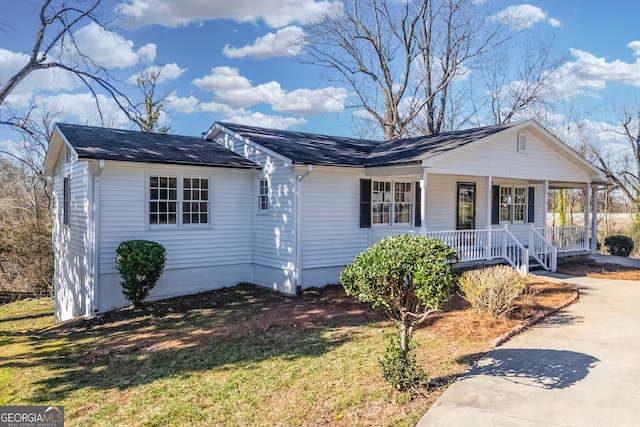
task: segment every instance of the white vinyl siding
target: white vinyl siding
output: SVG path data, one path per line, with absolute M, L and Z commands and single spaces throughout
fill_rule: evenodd
M 254 200 L 260 189 L 254 187 L 251 206 L 252 218 L 251 227 L 246 227 L 253 230 L 253 235 L 251 252 L 253 263 L 257 265 L 274 268 L 290 276 L 294 269 L 294 249 L 296 240 L 295 231 L 296 214 L 295 209 L 295 184 L 296 180 L 292 165 L 286 163 L 283 159 L 257 147 L 249 144 L 245 141 L 224 133 L 217 143 L 256 163 L 262 167 L 262 177 L 268 178 L 270 187 L 270 202 L 269 211 L 262 215 L 255 215 L 259 212 L 259 206 Z
M 88 229 L 89 207 L 87 201 L 89 197 L 89 168 L 87 162 L 78 162 L 75 153 L 64 147 L 65 152 L 60 155 L 55 171 L 52 203 L 53 217 L 53 238 L 55 271 L 54 275 L 55 293 L 56 319 L 58 320 L 86 314 L 88 269 L 89 260 L 88 256 L 89 246 Z
M 342 267 L 351 262 L 356 255 L 368 246 L 368 238 L 370 229 L 359 227 L 359 213 L 360 179 L 364 178 L 364 171 L 342 168 L 314 167 L 313 172 L 301 181 L 302 203 L 302 268 L 307 269 L 327 267 Z M 337 274 L 333 279 L 335 284 L 338 278 Z M 315 283 L 312 285 L 323 285 L 327 283 Z
M 490 136 L 491 140 L 477 141 L 443 156 L 429 167 L 429 174 L 456 174 L 468 176 L 486 176 L 533 181 L 539 181 L 550 180 L 572 182 L 589 182 L 589 175 L 585 168 L 572 161 L 568 160 L 565 153 L 545 143 L 533 132 L 527 132 L 527 148 L 525 152 L 517 153 L 517 140 L 518 136 L 516 130 L 510 130 Z
M 100 198 L 99 257 L 100 274 L 117 273 L 115 266 L 115 250 L 121 241 L 132 239 L 145 239 L 157 241 L 167 248 L 167 263 L 165 269 L 242 264 L 250 263 L 251 244 L 249 223 L 251 199 L 246 190 L 250 186 L 251 178 L 249 171 L 220 168 L 208 168 L 188 166 L 154 165 L 117 162 L 108 162 L 101 176 Z M 211 228 L 146 227 L 147 217 L 147 182 L 149 175 L 166 176 L 200 176 L 204 174 L 211 176 Z
M 425 208 L 426 218 L 426 227 L 427 231 L 433 231 L 456 230 L 457 222 L 457 186 L 459 182 L 472 183 L 476 184 L 476 203 L 475 207 L 476 211 L 475 224 L 477 229 L 486 228 L 487 219 L 486 180 L 481 177 L 473 177 L 458 175 L 441 175 L 429 174 L 427 181 L 427 200 Z

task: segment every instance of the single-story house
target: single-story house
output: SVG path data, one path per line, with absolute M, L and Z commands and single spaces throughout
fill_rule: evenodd
M 557 254 L 595 251 L 597 203 L 593 203 L 597 186 L 606 183 L 604 174 L 536 122 L 526 121 L 386 142 L 268 129 L 229 123 L 216 123 L 200 138 L 81 126 L 57 123 L 45 158 L 44 173 L 54 177 L 53 218 L 53 240 L 55 256 L 55 312 L 58 322 L 77 316 L 87 316 L 128 305 L 122 294 L 115 262 L 115 251 L 121 240 L 144 239 L 161 242 L 167 250 L 166 270 L 149 297 L 155 299 L 207 290 L 248 281 L 292 295 L 304 288 L 338 282 L 340 272 L 362 249 L 387 236 L 403 233 L 417 233 L 439 238 L 457 249 L 462 263 L 501 259 L 526 273 L 531 259 L 548 269 L 555 269 Z M 550 227 L 547 223 L 547 192 L 554 188 L 582 188 L 586 190 L 585 227 Z

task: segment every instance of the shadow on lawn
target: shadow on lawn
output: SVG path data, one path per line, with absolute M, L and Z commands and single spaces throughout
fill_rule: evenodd
M 272 358 L 291 360 L 299 358 L 320 356 L 350 340 L 359 331 L 343 327 L 367 324 L 380 318 L 380 314 L 359 312 L 350 305 L 343 310 L 338 310 L 326 301 L 312 301 L 282 297 L 280 294 L 241 288 L 212 302 L 207 296 L 199 296 L 196 302 L 183 299 L 172 304 L 165 302 L 151 304 L 146 314 L 129 311 L 115 312 L 98 319 L 82 320 L 47 331 L 30 341 L 30 354 L 8 360 L 0 360 L 0 367 L 28 368 L 37 365 L 45 365 L 54 375 L 38 381 L 32 400 L 38 402 L 58 400 L 77 390 L 87 387 L 102 389 L 125 389 L 151 383 L 159 379 L 188 375 L 192 373 L 235 366 L 251 368 L 253 364 Z M 286 322 L 278 322 L 280 311 L 284 311 Z M 309 313 L 315 313 L 312 322 L 308 317 Z

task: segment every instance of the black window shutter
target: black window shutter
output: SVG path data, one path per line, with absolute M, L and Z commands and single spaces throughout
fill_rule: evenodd
M 421 206 L 422 200 L 420 182 L 415 182 L 415 202 L 414 207 L 415 205 L 414 220 L 414 224 L 416 227 L 420 227 L 422 225 L 421 220 Z
M 500 186 L 496 185 L 492 185 L 492 215 L 491 213 L 492 219 L 492 224 L 499 224 L 500 190 Z
M 534 223 L 535 221 L 535 213 L 534 215 L 535 207 L 535 188 L 533 187 L 528 187 L 528 209 L 527 214 L 528 222 L 530 223 Z
M 371 180 L 361 179 L 360 182 L 360 228 L 371 228 Z

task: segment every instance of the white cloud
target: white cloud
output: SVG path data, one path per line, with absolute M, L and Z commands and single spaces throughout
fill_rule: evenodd
M 259 112 L 253 112 L 253 113 L 228 117 L 225 121 L 241 124 L 245 124 L 255 126 L 278 129 L 286 129 L 292 126 L 306 123 L 306 119 L 300 118 L 274 116 L 266 115 Z
M 56 117 L 56 121 L 73 121 L 78 123 L 97 126 L 101 126 L 104 118 L 104 125 L 112 127 L 122 127 L 130 123 L 113 99 L 97 93 L 97 100 L 100 105 L 100 109 L 102 113 L 102 119 L 96 105 L 96 98 L 90 93 L 81 93 L 79 94 L 60 94 L 49 96 L 36 98 L 35 102 L 39 107 L 36 111 L 57 113 Z
M 347 91 L 343 88 L 329 87 L 318 89 L 299 89 L 289 92 L 284 91 L 278 82 L 273 81 L 253 86 L 250 80 L 240 74 L 238 68 L 224 67 L 214 67 L 210 75 L 192 81 L 200 89 L 214 93 L 215 108 L 220 108 L 216 104 L 224 104 L 235 108 L 246 107 L 262 103 L 271 105 L 274 111 L 310 116 L 330 112 L 338 112 L 344 110 L 344 103 L 347 97 Z
M 137 28 L 152 24 L 174 27 L 207 20 L 224 19 L 230 19 L 240 22 L 255 22 L 262 19 L 271 28 L 281 28 L 294 22 L 305 23 L 315 22 L 333 7 L 339 7 L 339 1 L 319 0 L 239 0 L 227 1 L 195 0 L 128 0 L 118 8 L 125 27 L 132 28 Z
M 345 88 L 328 87 L 316 90 L 308 89 L 299 89 L 287 93 L 283 93 L 273 104 L 273 111 L 284 112 L 307 116 L 330 112 L 339 112 L 345 109 L 344 105 L 347 97 L 347 92 Z
M 634 53 L 636 56 L 640 56 L 640 41 L 636 40 L 631 42 L 626 46 L 628 47 L 633 50 L 634 50 Z
M 133 51 L 134 43 L 125 39 L 118 34 L 104 29 L 94 22 L 74 32 L 74 38 L 81 53 L 88 56 L 97 64 L 107 68 L 122 68 L 134 65 L 139 61 L 140 57 L 138 53 Z M 149 54 L 151 49 L 148 45 L 142 51 L 146 58 Z
M 175 93 L 171 93 L 166 99 L 167 108 L 173 110 L 178 111 L 184 113 L 191 113 L 195 112 L 198 105 L 199 101 L 196 97 L 192 96 L 186 97 L 178 97 Z
M 141 62 L 147 63 L 151 63 L 156 60 L 157 50 L 157 46 L 153 43 L 149 43 L 139 49 L 138 49 L 137 53 Z
M 142 73 L 138 73 L 131 76 L 126 81 L 131 84 L 136 84 L 138 79 L 144 72 L 149 74 L 154 73 L 158 73 L 158 78 L 156 83 L 161 83 L 168 80 L 173 80 L 179 78 L 186 70 L 186 68 L 180 68 L 176 63 L 166 64 L 162 66 L 151 66 L 146 68 Z
M 604 58 L 576 49 L 572 49 L 571 54 L 574 59 L 562 65 L 551 78 L 554 82 L 547 95 L 552 100 L 564 99 L 583 93 L 587 90 L 595 91 L 604 90 L 609 83 L 617 83 L 640 88 L 640 57 L 634 63 L 628 63 L 618 60 L 609 62 Z
M 553 18 L 549 18 L 547 21 L 551 26 L 557 28 L 562 27 L 562 22 L 557 19 Z
M 108 69 L 113 68 L 123 68 L 135 65 L 139 62 L 153 62 L 156 57 L 157 46 L 153 43 L 149 43 L 134 51 L 134 44 L 131 40 L 127 40 L 120 35 L 114 32 L 106 30 L 94 22 L 77 30 L 74 34 L 74 38 L 80 52 L 84 55 L 90 57 L 93 62 Z
M 509 6 L 492 17 L 495 20 L 519 30 L 529 28 L 541 22 L 546 21 L 553 27 L 561 27 L 561 22 L 554 18 L 547 19 L 547 14 L 539 7 L 528 4 L 523 4 L 521 5 Z
M 238 58 L 249 56 L 259 59 L 263 59 L 271 57 L 278 57 L 297 56 L 301 51 L 301 41 L 304 35 L 303 29 L 296 26 L 290 26 L 281 29 L 275 33 L 269 33 L 255 40 L 253 44 L 239 48 L 235 48 L 228 45 L 224 47 L 223 52 L 227 57 Z

